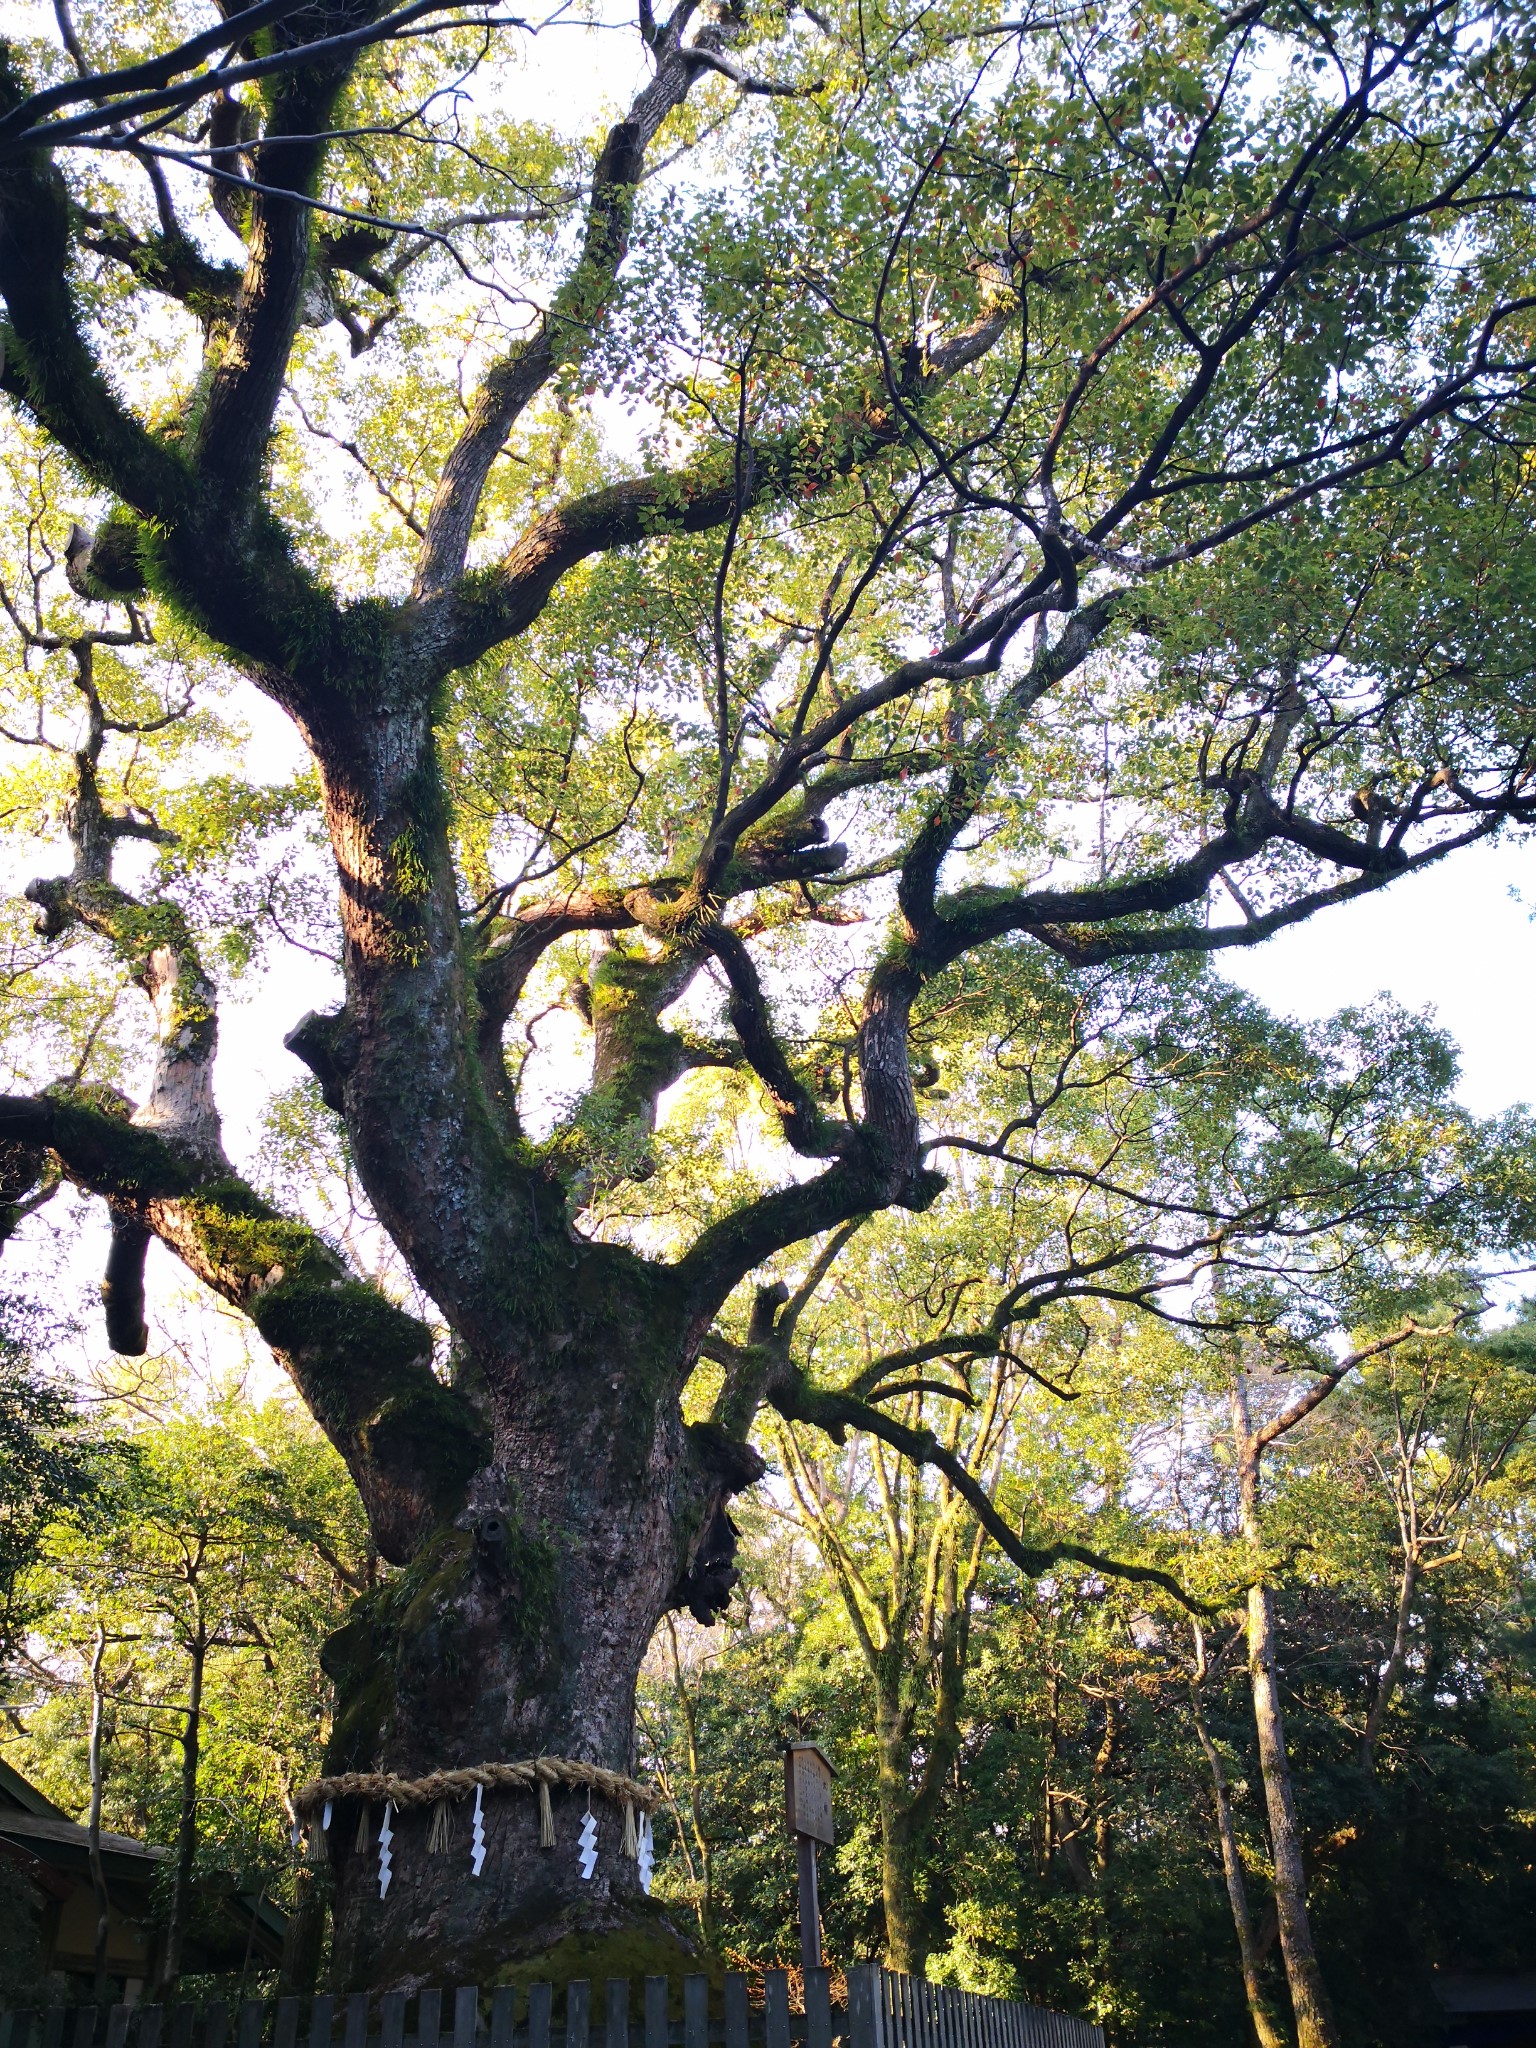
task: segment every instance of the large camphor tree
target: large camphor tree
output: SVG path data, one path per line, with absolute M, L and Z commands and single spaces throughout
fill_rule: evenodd
M 919 1371 L 949 1385 L 1064 1298 L 1185 1299 L 1202 1265 L 1282 1263 L 1286 1243 L 1370 1224 L 1385 1154 L 1324 1170 L 1351 1086 L 1320 1092 L 1284 1145 L 1232 1115 L 1243 1166 L 1123 1186 L 1114 1125 L 1090 1170 L 1050 1159 L 1051 1113 L 1074 1099 L 1070 1059 L 1003 1124 L 960 1113 L 995 1097 L 940 1088 L 951 1041 L 1006 1064 L 1047 983 L 1244 945 L 1530 817 L 1532 24 L 1509 5 L 1059 7 L 986 20 L 959 6 L 595 10 L 590 33 L 436 0 L 266 0 L 221 14 L 165 1 L 75 17 L 61 0 L 0 71 L 0 373 L 34 500 L 5 542 L 24 741 L 62 798 L 73 865 L 28 884 L 45 953 L 104 960 L 151 999 L 157 1045 L 137 1107 L 92 1078 L 90 1036 L 66 1080 L 0 1108 L 13 1215 L 60 1176 L 111 1210 L 106 1313 L 115 1345 L 142 1350 L 151 1237 L 254 1324 L 348 1464 L 390 1576 L 332 1645 L 335 1768 L 430 1769 L 550 1754 L 627 1768 L 637 1668 L 660 1616 L 721 1612 L 734 1578 L 728 1501 L 762 1475 L 753 1415 L 876 1432 L 921 1460 L 944 1446 L 880 1408 Z M 274 847 L 267 910 L 307 817 L 321 819 L 334 868 L 343 1000 L 291 1028 L 377 1220 L 446 1339 L 230 1164 L 215 1098 L 217 963 L 209 947 L 251 910 L 221 899 L 234 849 Z M 425 1849 L 426 1816 L 402 1816 L 387 1899 L 346 1815 L 333 1834 L 338 1975 L 353 1983 L 479 1980 L 562 1939 L 593 1975 L 661 1938 L 607 1810 L 600 1876 L 536 1849 L 533 1801 L 506 1801 L 487 1882 Z M 957 1345 L 821 1382 L 795 1347 L 796 1317 L 861 1218 L 933 1206 L 966 1147 L 1074 1189 L 1042 1244 Z M 196 698 L 258 693 L 288 717 L 314 766 L 276 795 L 198 723 Z M 995 1517 L 992 1532 L 1026 1570 L 1054 1554 Z M 1202 999 L 1192 966 L 1163 1007 Z M 589 136 L 596 92 L 623 110 Z

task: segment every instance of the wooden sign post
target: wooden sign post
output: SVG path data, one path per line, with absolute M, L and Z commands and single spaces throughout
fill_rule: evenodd
M 816 1743 L 799 1742 L 788 1745 L 785 1756 L 786 1820 L 797 1847 L 802 1967 L 808 1971 L 823 1966 L 821 1942 L 817 1877 L 817 1845 L 833 1845 L 832 1782 L 836 1772 Z

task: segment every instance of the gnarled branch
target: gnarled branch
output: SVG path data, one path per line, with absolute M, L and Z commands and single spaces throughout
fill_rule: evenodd
M 159 1133 L 124 1120 L 119 1106 L 105 1107 L 89 1091 L 63 1090 L 51 1095 L 0 1097 L 0 1144 L 47 1148 L 70 1181 L 110 1202 L 127 1262 L 130 1230 L 157 1235 L 212 1291 L 244 1312 L 272 1349 L 354 1476 L 382 1556 L 405 1563 L 430 1530 L 454 1512 L 470 1475 L 488 1453 L 470 1407 L 435 1378 L 430 1331 L 349 1269 L 309 1226 L 283 1216 L 231 1171 L 214 1169 Z
M 914 1463 L 941 1471 L 1003 1553 L 1029 1578 L 1038 1578 L 1059 1562 L 1075 1562 L 1106 1576 L 1159 1588 L 1192 1614 L 1207 1615 L 1215 1611 L 1193 1597 L 1172 1575 L 1158 1568 L 1116 1560 L 1074 1542 L 1060 1541 L 1038 1546 L 1027 1544 L 1006 1522 L 983 1487 L 957 1455 L 928 1428 L 914 1428 L 849 1395 L 816 1389 L 800 1377 L 769 1392 L 769 1403 L 787 1420 L 812 1424 L 840 1442 L 850 1429 L 884 1440 Z

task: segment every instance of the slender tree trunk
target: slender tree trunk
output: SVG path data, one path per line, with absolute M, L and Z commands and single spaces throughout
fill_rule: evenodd
M 1266 1586 L 1250 1588 L 1248 1606 L 1249 1667 L 1260 1763 L 1269 1820 L 1281 1947 L 1297 2026 L 1299 2048 L 1337 2048 L 1338 2036 L 1314 1947 L 1307 1907 L 1300 1827 L 1296 1809 L 1281 1706 L 1273 1595 Z
M 839 1588 L 852 1632 L 864 1658 L 872 1695 L 886 1966 L 910 1975 L 923 1976 L 939 1907 L 924 1885 L 924 1864 L 961 1737 L 960 1716 L 969 1646 L 969 1613 L 985 1537 L 974 1531 L 967 1575 L 960 1574 L 959 1529 L 946 1492 L 923 1535 L 921 1493 L 904 1503 L 890 1481 L 877 1446 L 874 1469 L 882 1503 L 886 1545 L 884 1583 L 879 1593 L 870 1588 L 836 1526 L 821 1513 L 819 1488 L 811 1479 L 791 1430 L 782 1441 L 802 1518 Z M 918 1743 L 918 1706 L 926 1689 L 932 1696 L 932 1718 Z
M 1092 1865 L 1095 1888 L 1102 1893 L 1106 1887 L 1113 1837 L 1108 1799 L 1106 1790 L 1123 1726 L 1123 1707 L 1114 1697 L 1105 1697 L 1105 1730 L 1093 1759 L 1092 1778 L 1096 1794 L 1093 1821 L 1094 1856 Z
M 1053 1664 L 1050 1674 L 1046 1736 L 1047 1759 L 1042 1784 L 1042 1834 L 1041 1875 L 1048 1873 L 1058 1846 L 1055 1822 L 1056 1798 L 1052 1782 L 1060 1751 L 1060 1708 L 1061 1676 L 1059 1668 Z
M 925 1972 L 938 1910 L 934 1901 L 924 1897 L 920 1871 L 931 1844 L 945 1783 L 961 1746 L 960 1715 L 968 1650 L 968 1612 L 965 1604 L 950 1598 L 940 1619 L 940 1642 L 931 1659 L 934 1694 L 933 1723 L 925 1742 L 919 1783 L 913 1788 L 915 1758 L 914 1715 L 901 1703 L 903 1690 L 913 1682 L 904 1639 L 895 1644 L 875 1675 L 877 1698 L 878 1798 L 881 1828 L 881 1873 L 888 1967 L 921 1977 Z
M 684 1730 L 689 1788 L 688 1832 L 692 1835 L 699 1895 L 698 1916 L 703 1940 L 712 1947 L 716 1938 L 713 1891 L 713 1846 L 702 1825 L 699 1790 L 700 1768 L 696 1704 L 685 1679 L 675 1623 L 669 1614 L 667 1624 L 673 1679 L 673 1688 Z M 684 1821 L 680 1806 L 676 1812 L 680 1832 Z
M 296 1873 L 294 1901 L 287 1920 L 280 1974 L 281 1991 L 291 1995 L 306 1995 L 315 1991 L 318 1982 L 325 1923 L 325 1895 L 317 1872 L 301 1863 Z
M 94 1976 L 93 1997 L 98 2007 L 106 2001 L 107 1957 L 110 1929 L 110 1902 L 101 1850 L 101 1817 L 103 1798 L 103 1770 L 102 1747 L 104 1714 L 103 1669 L 107 1639 L 104 1624 L 98 1623 L 91 1660 L 91 1711 L 88 1746 L 90 1797 L 88 1820 L 88 1858 L 97 1917 L 94 1951 Z
M 908 1814 L 901 1807 L 881 1802 L 881 1888 L 886 1937 L 886 1967 L 921 1978 L 925 1974 L 929 1948 L 927 1924 L 917 1885 L 915 1844 Z
M 1300 1828 L 1284 1731 L 1273 1594 L 1261 1578 L 1249 1589 L 1247 1615 L 1249 1677 L 1260 1765 L 1269 1822 L 1280 1942 L 1300 2048 L 1339 2048 L 1339 2037 L 1314 1946 L 1308 1910 Z M 1233 1384 L 1233 1417 L 1238 1459 L 1242 1527 L 1257 1569 L 1262 1571 L 1262 1534 L 1259 1515 L 1259 1478 L 1262 1447 L 1251 1425 L 1246 1375 L 1239 1368 Z
M 1381 1730 L 1406 1667 L 1414 1601 L 1419 1579 L 1418 1559 L 1411 1548 L 1405 1552 L 1400 1584 L 1393 1643 L 1386 1663 L 1380 1674 L 1362 1735 L 1360 1753 L 1361 1766 L 1369 1773 L 1374 1771 Z
M 1227 1778 L 1221 1758 L 1207 1730 L 1196 1687 L 1191 1687 L 1193 1723 L 1211 1775 L 1217 1828 L 1223 1871 L 1237 1938 L 1243 1982 L 1250 2020 L 1259 2048 L 1288 2048 L 1286 2035 L 1272 2012 L 1265 1990 Z
M 881 1836 L 881 1886 L 887 1968 L 920 1977 L 925 1973 L 929 1942 L 917 1877 L 918 1843 L 913 1821 L 910 1774 L 912 1762 L 911 1717 L 899 1699 L 899 1670 L 876 1676 L 878 1780 L 877 1791 Z
M 888 1647 L 877 1656 L 866 1653 L 875 1690 L 883 1905 L 889 1967 L 919 1976 L 925 1974 L 934 1926 L 943 1911 L 943 1875 L 925 1896 L 919 1868 L 929 1858 L 946 1787 L 962 1745 L 961 1717 L 970 1650 L 970 1614 L 986 1538 L 975 1528 L 964 1546 L 948 1492 L 930 1535 L 923 1593 L 914 1613 L 904 1602 L 894 1603 L 888 1619 Z M 925 1679 L 932 1692 L 932 1722 L 922 1743 L 922 1765 L 914 1787 L 917 1748 L 911 1687 Z M 893 1583 L 901 1563 L 910 1568 L 915 1555 L 892 1547 Z M 996 1411 L 996 1382 L 987 1427 Z M 919 1665 L 912 1640 L 924 1654 Z
M 182 1778 L 171 1904 L 162 1953 L 160 1990 L 170 1990 L 179 1978 L 189 1910 L 193 1866 L 197 1844 L 201 1708 L 208 1643 L 200 1617 L 189 1643 L 190 1664 L 188 1694 L 182 1738 Z

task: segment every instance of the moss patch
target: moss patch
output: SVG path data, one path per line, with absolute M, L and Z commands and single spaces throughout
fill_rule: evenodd
M 525 1956 L 486 1961 L 479 1974 L 481 1984 L 524 1986 L 540 1981 L 561 1988 L 574 1981 L 587 1981 L 597 1988 L 609 1978 L 629 1978 L 632 2002 L 639 2000 L 645 1976 L 666 1976 L 669 1980 L 672 2017 L 681 2018 L 681 1978 L 689 1973 L 707 1974 L 715 1988 L 723 1986 L 724 1961 L 693 1945 L 660 1903 L 640 1897 L 629 1910 L 634 1916 L 613 1930 L 573 1930 L 557 1936 L 553 1943 Z M 531 1937 L 536 1944 L 551 1930 L 543 1930 Z
M 424 1635 L 450 1606 L 472 1563 L 473 1538 L 466 1532 L 450 1528 L 439 1531 L 410 1565 L 355 1602 L 349 1622 L 326 1640 L 321 1653 L 322 1667 L 335 1684 L 335 1714 L 326 1753 L 326 1770 L 376 1769 L 385 1729 L 396 1702 L 403 1639 Z
M 191 1186 L 191 1173 L 174 1158 L 158 1133 L 140 1129 L 128 1122 L 122 1106 L 114 1102 L 108 1108 L 78 1092 L 54 1096 L 55 1146 L 72 1171 L 97 1192 L 130 1198 L 177 1197 Z

